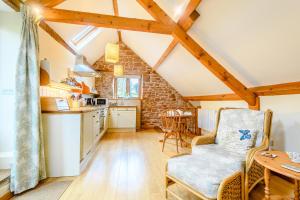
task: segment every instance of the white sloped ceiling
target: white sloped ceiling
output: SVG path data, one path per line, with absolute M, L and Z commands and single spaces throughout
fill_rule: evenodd
M 203 0 L 197 10 L 201 15 L 188 33 L 230 72 L 243 83 L 249 87 L 271 84 L 275 84 L 300 80 L 300 58 L 299 54 L 300 44 L 300 1 L 294 0 L 267 0 L 263 1 L 259 0 L 246 1 L 234 0 Z M 228 93 L 232 91 L 215 77 L 198 61 L 179 44 L 172 53 L 160 67 L 158 71 L 169 83 L 183 95 L 200 95 L 224 93 Z M 159 34 L 128 31 L 122 31 L 122 40 L 151 66 L 155 64 L 171 41 L 173 36 Z M 108 14 L 113 14 L 112 0 L 68 0 L 57 7 L 66 9 Z M 104 54 L 104 47 L 107 42 L 117 42 L 117 35 L 115 30 L 107 29 L 102 29 L 102 33 L 85 47 L 82 51 L 91 63 Z M 118 0 L 120 16 L 147 19 L 154 19 L 134 0 Z M 156 0 L 160 7 L 175 20 L 178 20 L 177 10 L 181 7 L 183 11 L 189 0 Z M 83 27 L 54 23 L 49 24 L 68 41 Z
M 300 44 L 300 1 L 294 0 L 288 0 L 284 1 L 278 0 L 253 0 L 249 1 L 231 0 L 222 1 L 218 0 L 204 0 L 198 8 L 198 12 L 202 15 L 194 25 L 189 33 L 207 49 L 212 55 L 223 63 L 225 67 L 237 77 L 241 81 L 249 87 L 271 84 L 275 84 L 300 80 L 300 58 L 299 54 Z
M 157 61 L 160 57 L 161 55 L 168 46 L 172 40 L 172 37 L 168 35 L 155 34 L 151 33 L 140 32 L 128 31 L 122 31 L 122 38 L 125 44 L 127 45 L 143 59 L 146 63 L 152 67 L 153 66 L 154 66 Z
M 202 95 L 212 94 L 229 93 L 232 91 L 226 87 L 226 86 L 213 75 L 204 67 L 188 52 L 180 45 L 177 46 L 165 61 L 158 69 L 158 73 L 165 79 L 183 96 Z

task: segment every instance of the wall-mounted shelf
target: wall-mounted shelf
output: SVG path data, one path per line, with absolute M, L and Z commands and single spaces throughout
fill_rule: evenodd
M 51 82 L 47 85 L 45 86 L 52 88 L 64 90 L 70 91 L 73 90 L 82 90 L 80 89 L 82 88 L 73 86 L 66 84 L 62 83 L 58 83 L 54 81 L 49 81 Z

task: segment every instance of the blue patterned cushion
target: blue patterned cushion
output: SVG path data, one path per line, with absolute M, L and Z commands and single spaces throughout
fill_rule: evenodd
M 231 131 L 227 131 L 219 132 L 220 135 L 219 138 L 220 139 L 218 144 L 228 151 L 238 153 L 244 155 L 246 154 L 248 150 L 254 147 L 256 141 L 257 131 L 255 130 L 243 129 L 239 129 L 241 130 Z

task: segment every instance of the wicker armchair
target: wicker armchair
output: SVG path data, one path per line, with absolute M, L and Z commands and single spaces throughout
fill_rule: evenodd
M 248 199 L 249 194 L 256 184 L 263 180 L 263 167 L 254 161 L 253 156 L 258 151 L 267 150 L 269 146 L 270 130 L 272 117 L 272 113 L 269 109 L 265 112 L 257 111 L 253 111 L 246 109 L 238 109 L 222 108 L 218 111 L 216 127 L 212 133 L 202 136 L 198 136 L 193 139 L 192 144 L 193 149 L 192 154 L 178 155 L 170 158 L 166 166 L 166 199 L 168 196 L 168 192 L 178 197 L 179 196 L 167 188 L 172 184 L 176 183 L 184 187 L 197 196 L 203 199 L 212 199 L 241 200 Z M 202 168 L 190 170 L 187 165 L 184 164 L 185 160 L 191 160 L 188 162 L 193 162 L 197 164 L 197 159 L 199 159 L 206 156 L 194 154 L 197 148 L 208 147 L 215 144 L 218 132 L 223 126 L 220 122 L 224 123 L 224 121 L 220 119 L 226 115 L 221 112 L 225 111 L 242 112 L 256 113 L 252 116 L 260 116 L 259 119 L 261 130 L 256 140 L 255 147 L 249 150 L 246 154 L 246 158 L 243 158 L 243 163 L 239 169 L 230 175 L 221 180 L 218 186 L 213 185 L 210 187 L 216 187 L 214 195 L 208 195 L 207 190 L 206 193 L 197 189 L 197 182 L 199 183 L 204 179 L 206 180 L 204 176 L 200 177 L 196 174 L 206 173 L 202 171 L 208 170 Z M 185 170 L 195 171 L 193 172 L 187 172 L 189 179 L 185 179 L 180 176 L 186 172 L 181 171 L 178 176 L 171 173 L 173 169 L 178 170 L 178 168 L 186 168 Z M 220 163 L 216 163 L 216 165 L 223 166 L 218 169 L 226 169 L 226 165 L 220 161 Z M 239 122 L 233 123 L 233 127 L 244 126 Z M 231 156 L 225 154 L 224 159 Z M 192 185 L 190 179 L 196 183 Z M 256 121 L 253 120 L 252 124 L 255 124 Z M 208 161 L 206 165 L 210 165 Z M 208 169 L 211 166 L 207 166 Z

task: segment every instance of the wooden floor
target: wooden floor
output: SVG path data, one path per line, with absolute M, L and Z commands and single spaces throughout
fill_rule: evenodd
M 175 154 L 175 144 L 166 144 L 164 153 L 161 152 L 161 143 L 157 142 L 163 137 L 153 129 L 135 133 L 109 133 L 104 136 L 97 149 L 93 160 L 81 176 L 75 178 L 72 184 L 65 192 L 60 200 L 159 200 L 164 199 L 164 173 L 165 163 L 168 157 Z M 280 194 L 287 194 L 291 193 L 292 185 L 278 178 L 272 178 L 272 192 Z M 198 199 L 185 190 L 174 185 L 174 190 L 178 191 L 184 199 Z M 260 200 L 263 196 L 263 187 L 259 186 L 251 195 L 251 199 Z M 189 149 L 181 149 L 181 152 L 189 152 Z M 169 199 L 175 199 L 171 197 Z

